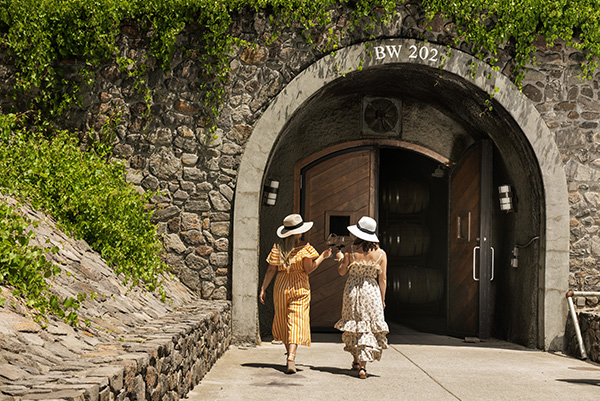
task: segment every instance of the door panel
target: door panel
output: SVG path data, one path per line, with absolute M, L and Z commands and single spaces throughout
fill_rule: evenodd
M 482 339 L 489 339 L 491 332 L 491 287 L 493 276 L 494 255 L 492 245 L 492 205 L 493 183 L 493 173 L 492 169 L 493 163 L 493 153 L 491 141 L 483 141 L 482 146 L 481 179 L 481 203 L 480 226 L 480 244 L 479 263 L 480 267 L 479 271 L 480 275 L 479 301 L 479 337 Z
M 448 281 L 448 332 L 452 335 L 476 336 L 478 331 L 478 286 L 472 275 L 472 250 L 478 244 L 479 228 L 480 202 L 479 196 L 481 148 L 477 147 L 459 161 L 451 173 L 450 182 L 449 262 Z
M 326 239 L 329 234 L 329 218 L 348 218 L 350 224 L 355 224 L 362 215 L 373 215 L 374 210 L 375 166 L 375 150 L 362 148 L 322 158 L 303 169 L 302 207 L 305 220 L 314 222 L 313 228 L 305 234 L 305 239 L 321 252 L 327 248 Z M 341 316 L 342 295 L 346 277 L 340 277 L 337 271 L 337 265 L 332 258 L 324 261 L 310 277 L 312 295 L 311 308 L 311 327 L 316 328 L 331 328 Z
M 449 334 L 460 336 L 478 336 L 482 338 L 489 338 L 490 322 L 489 300 L 491 253 L 490 249 L 491 239 L 491 174 L 492 159 L 491 143 L 486 140 L 472 147 L 453 169 L 450 176 L 449 233 L 448 296 L 448 309 L 447 318 Z

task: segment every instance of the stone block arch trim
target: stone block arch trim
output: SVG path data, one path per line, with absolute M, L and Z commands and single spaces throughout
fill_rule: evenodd
M 568 284 L 569 260 L 569 211 L 566 178 L 558 149 L 548 128 L 534 106 L 507 77 L 498 74 L 487 65 L 465 53 L 453 49 L 451 57 L 444 60 L 441 56 L 448 50 L 443 46 L 409 39 L 391 39 L 358 44 L 337 51 L 336 55 L 323 57 L 296 76 L 272 102 L 256 124 L 249 139 L 240 164 L 233 217 L 232 303 L 232 324 L 234 341 L 241 343 L 259 343 L 257 298 L 258 290 L 260 201 L 265 169 L 277 139 L 287 122 L 301 106 L 323 87 L 346 73 L 357 71 L 361 59 L 363 69 L 389 64 L 412 63 L 438 68 L 444 61 L 444 69 L 470 82 L 488 94 L 495 93 L 495 98 L 521 128 L 533 151 L 540 170 L 545 194 L 553 194 L 544 198 L 542 232 L 542 270 L 538 287 L 538 347 L 547 350 L 562 350 L 563 338 L 567 313 L 564 298 Z M 471 77 L 471 63 L 477 66 L 477 76 Z M 494 87 L 500 88 L 496 94 Z

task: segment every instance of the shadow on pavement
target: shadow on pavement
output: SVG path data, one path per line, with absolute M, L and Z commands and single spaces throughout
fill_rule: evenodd
M 357 377 L 358 374 L 357 371 L 354 371 L 349 368 L 345 369 L 333 367 L 315 366 L 307 365 L 303 365 L 308 367 L 312 370 L 338 375 L 342 375 L 346 376 Z M 368 377 L 378 377 L 380 376 L 368 373 Z
M 286 366 L 282 364 L 281 365 L 277 364 L 261 363 L 244 363 L 240 365 L 243 367 L 259 368 L 262 369 L 268 368 L 284 373 L 286 372 Z
M 448 335 L 437 334 L 422 332 L 394 323 L 390 323 L 390 332 L 388 335 L 388 343 L 391 345 L 424 345 L 460 347 L 505 349 L 534 352 L 539 350 L 512 343 L 496 339 L 480 340 L 477 338 L 462 338 L 452 337 Z
M 561 382 L 577 384 L 591 385 L 596 386 L 600 386 L 600 379 L 557 379 L 557 381 Z

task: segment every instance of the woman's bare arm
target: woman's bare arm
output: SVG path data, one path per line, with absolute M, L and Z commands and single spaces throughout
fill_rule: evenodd
M 270 264 L 269 264 L 264 278 L 259 297 L 260 302 L 263 304 L 265 303 L 266 291 L 266 289 L 275 275 L 277 271 L 277 266 Z
M 383 254 L 379 264 L 380 264 L 381 270 L 381 271 L 378 277 L 378 281 L 382 299 L 383 306 L 385 309 L 385 301 L 387 282 L 387 257 L 386 252 L 382 250 Z
M 341 275 L 339 276 L 343 276 L 347 273 L 349 264 L 349 254 L 347 253 L 342 253 L 339 249 L 336 255 L 336 256 L 339 261 L 338 268 L 338 273 Z
M 331 250 L 330 249 L 326 249 L 320 256 L 315 259 L 314 260 L 309 258 L 303 258 L 303 267 L 307 275 L 311 273 L 322 263 L 324 259 L 328 258 L 331 254 Z

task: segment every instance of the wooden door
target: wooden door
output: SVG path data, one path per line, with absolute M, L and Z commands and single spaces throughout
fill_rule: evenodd
M 326 239 L 331 231 L 335 231 L 339 235 L 344 234 L 346 225 L 355 224 L 362 215 L 373 216 L 375 193 L 375 150 L 370 148 L 348 150 L 324 157 L 312 163 L 302 170 L 302 197 L 301 211 L 306 221 L 314 221 L 314 227 L 305 234 L 305 239 L 321 252 L 327 248 Z M 341 316 L 342 295 L 346 277 L 340 277 L 337 271 L 337 265 L 332 258 L 323 262 L 316 271 L 310 275 L 312 297 L 311 306 L 311 326 L 315 329 L 330 329 Z
M 478 336 L 484 339 L 490 336 L 490 282 L 492 278 L 491 266 L 492 260 L 491 245 L 491 204 L 492 182 L 492 150 L 490 141 L 483 141 L 472 147 L 453 169 L 450 176 L 449 231 L 448 298 L 448 310 L 447 317 L 449 334 L 460 336 Z

